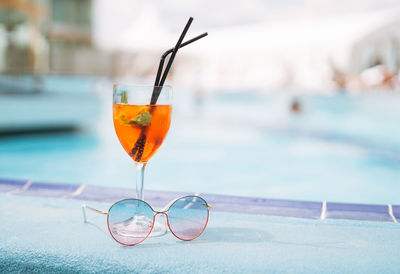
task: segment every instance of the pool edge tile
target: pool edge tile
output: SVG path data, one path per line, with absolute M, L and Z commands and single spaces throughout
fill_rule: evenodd
M 24 180 L 6 179 L 0 179 L 0 192 L 9 193 L 7 192 L 17 191 L 17 190 L 22 188 L 28 181 L 29 180 Z
M 24 196 L 32 196 L 48 198 L 63 198 L 69 195 L 74 192 L 78 185 L 72 184 L 53 184 L 49 183 L 32 181 L 32 184 L 28 187 L 16 193 L 15 194 L 15 195 Z
M 309 219 L 340 219 L 385 222 L 396 222 L 400 217 L 400 205 L 393 205 L 391 215 L 388 205 L 357 204 L 307 201 L 276 199 L 224 195 L 216 194 L 208 194 L 204 193 L 199 195 L 205 198 L 215 211 L 239 213 L 252 214 L 258 214 L 270 216 L 289 217 Z M 121 199 L 136 197 L 136 189 L 120 188 L 80 184 L 55 184 L 25 180 L 0 179 L 0 192 L 10 193 L 11 195 L 26 196 L 33 196 L 47 198 L 62 198 L 86 201 L 103 202 L 107 202 L 111 204 Z M 145 199 L 156 207 L 162 207 L 172 200 L 176 198 L 188 195 L 194 195 L 194 193 L 188 193 L 165 191 L 145 190 L 144 195 Z M 14 194 L 9 192 L 13 190 L 17 190 Z
M 339 203 L 327 202 L 326 213 L 326 219 L 342 219 L 353 220 L 368 221 L 389 222 L 393 222 L 393 218 L 390 216 L 387 205 L 381 205 L 359 204 Z
M 397 222 L 400 222 L 400 205 L 392 205 L 392 208 L 393 216 Z

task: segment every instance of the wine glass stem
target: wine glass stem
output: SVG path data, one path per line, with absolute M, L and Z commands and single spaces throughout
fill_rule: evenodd
M 136 189 L 137 199 L 142 200 L 143 200 L 143 192 L 144 178 L 144 174 L 145 168 L 147 163 L 145 163 L 135 162 L 136 168 L 137 169 L 136 174 Z

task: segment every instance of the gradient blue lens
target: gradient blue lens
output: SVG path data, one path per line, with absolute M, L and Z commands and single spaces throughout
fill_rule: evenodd
M 172 204 L 167 213 L 168 215 L 168 222 L 172 233 L 179 238 L 183 240 L 191 240 L 199 236 L 204 230 L 207 224 L 208 220 L 208 207 L 206 201 L 200 197 L 196 196 L 187 196 L 177 200 Z
M 108 215 L 108 224 L 109 230 L 113 238 L 120 243 L 126 245 L 133 245 L 141 242 L 149 235 L 153 226 L 153 219 L 154 215 L 151 207 L 143 201 L 134 199 L 125 199 L 114 204 L 110 209 Z

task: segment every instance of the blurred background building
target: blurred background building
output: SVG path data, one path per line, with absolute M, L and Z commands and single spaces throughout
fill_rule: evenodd
M 82 118 L 72 110 L 81 110 L 80 114 L 84 114 L 86 109 L 93 110 L 95 103 L 84 107 L 79 105 L 86 100 L 97 101 L 87 91 L 81 92 L 80 85 L 75 85 L 70 81 L 57 81 L 49 75 L 72 75 L 76 76 L 88 74 L 95 75 L 107 74 L 106 66 L 97 65 L 104 60 L 102 54 L 95 50 L 92 35 L 92 4 L 90 0 L 74 0 L 70 1 L 48 0 L 0 0 L 0 74 L 0 88 L 2 115 L 0 122 L 0 131 L 5 132 L 40 130 L 48 130 L 54 128 L 73 128 L 81 123 Z M 56 110 L 62 101 L 61 109 Z M 21 115 L 11 115 L 17 112 Z
M 394 1 L 383 4 L 379 1 L 370 0 L 365 2 L 352 1 L 344 3 L 310 1 L 300 4 L 295 1 L 283 1 L 286 3 L 250 1 L 237 1 L 230 12 L 221 17 L 217 11 L 222 6 L 208 1 L 203 5 L 197 0 L 191 6 L 178 0 L 172 1 L 170 5 L 121 0 L 114 2 L 99 0 L 35 0 L 1 0 L 0 5 L 0 70 L 2 74 L 14 73 L 100 75 L 110 77 L 130 77 L 149 78 L 155 73 L 157 61 L 161 52 L 173 45 L 181 26 L 188 14 L 199 14 L 191 34 L 197 29 L 209 30 L 208 42 L 188 47 L 176 61 L 185 63 L 182 69 L 174 80 L 185 84 L 196 75 L 209 91 L 223 87 L 233 89 L 251 88 L 256 89 L 294 88 L 298 90 L 321 90 L 344 89 L 357 90 L 377 88 L 397 89 L 400 58 L 400 9 Z M 209 12 L 203 6 L 217 9 Z M 187 12 L 177 11 L 176 6 Z M 371 76 L 366 78 L 364 72 Z
M 1 73 L 80 73 L 78 62 L 80 56 L 85 55 L 92 47 L 92 5 L 90 0 L 77 1 L 41 0 L 26 1 L 22 0 L 8 0 L 4 1 L 0 1 L 0 21 L 2 41 L 4 41 L 1 50 L 2 62 Z

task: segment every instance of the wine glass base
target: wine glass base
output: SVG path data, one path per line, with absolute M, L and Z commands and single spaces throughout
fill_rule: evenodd
M 135 216 L 122 222 L 114 224 L 110 227 L 113 233 L 113 234 L 125 237 L 141 238 L 145 238 L 146 236 L 150 237 L 154 237 L 161 236 L 166 234 L 167 230 L 165 226 L 156 221 L 154 224 L 153 229 L 150 235 L 148 235 L 151 228 L 153 220 L 145 216 Z

